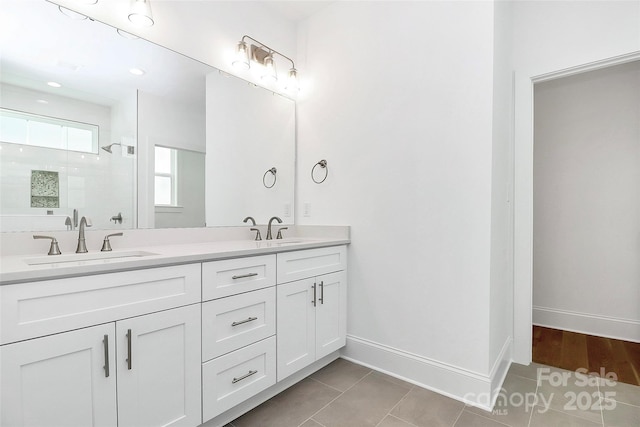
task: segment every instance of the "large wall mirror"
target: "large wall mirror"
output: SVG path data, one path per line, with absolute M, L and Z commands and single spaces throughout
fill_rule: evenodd
M 104 24 L 79 16 L 48 1 L 3 0 L 0 38 L 0 231 L 40 231 L 72 229 L 74 215 L 91 217 L 94 228 L 109 229 L 218 226 L 242 225 L 246 215 L 264 224 L 274 214 L 291 224 L 294 210 L 295 141 L 295 101 L 227 75 L 207 65 Z

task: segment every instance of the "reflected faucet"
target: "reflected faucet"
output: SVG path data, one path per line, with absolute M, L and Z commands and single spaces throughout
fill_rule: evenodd
M 251 221 L 253 223 L 250 225 L 256 226 L 256 223 L 253 217 L 249 216 L 248 216 L 242 221 L 245 223 L 247 223 L 247 221 Z
M 83 216 L 80 221 L 79 226 L 79 235 L 77 248 L 75 253 L 87 253 L 88 251 L 86 247 L 85 238 L 85 226 L 91 228 L 92 224 L 91 220 Z
M 275 219 L 278 223 L 282 223 L 282 221 L 279 217 L 275 216 L 269 220 L 268 225 L 266 240 L 271 240 L 273 239 L 272 234 L 272 223 Z

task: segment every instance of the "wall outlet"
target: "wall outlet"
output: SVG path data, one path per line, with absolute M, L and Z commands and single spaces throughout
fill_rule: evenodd
M 311 215 L 311 203 L 307 202 L 305 202 L 303 206 L 303 216 L 306 217 L 310 217 Z
M 285 217 L 290 217 L 291 215 L 291 205 L 290 203 L 286 203 L 284 204 L 283 215 Z

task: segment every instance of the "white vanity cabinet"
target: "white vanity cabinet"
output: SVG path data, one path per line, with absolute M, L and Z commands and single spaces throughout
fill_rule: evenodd
M 111 427 L 117 425 L 115 347 L 115 324 L 111 323 L 7 345 L 0 347 L 1 368 L 0 373 L 0 426 L 80 426 Z
M 196 426 L 201 424 L 200 327 L 200 264 L 179 266 L 1 286 L 3 340 L 16 341 L 0 346 L 0 426 Z
M 278 254 L 277 317 L 277 326 L 278 382 L 317 360 L 343 347 L 346 342 L 346 247 L 338 246 Z
M 203 411 L 203 421 L 207 421 L 264 390 L 276 383 L 276 294 L 275 290 L 276 270 L 276 254 L 203 263 L 202 351 Z

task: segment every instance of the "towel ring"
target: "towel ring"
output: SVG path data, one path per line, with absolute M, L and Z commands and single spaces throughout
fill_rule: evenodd
M 315 164 L 312 169 L 311 173 L 311 177 L 313 181 L 317 184 L 320 184 L 324 182 L 328 176 L 328 172 L 327 161 L 323 159 Z M 321 180 L 316 180 L 314 175 L 315 169 L 320 165 L 321 169 L 325 169 L 325 175 L 323 179 Z
M 275 167 L 271 167 L 273 168 L 268 169 L 263 176 L 263 184 L 267 189 L 272 188 L 275 184 L 277 180 L 277 170 Z M 273 182 L 269 187 L 266 182 L 267 174 L 269 174 L 270 172 L 273 176 Z

